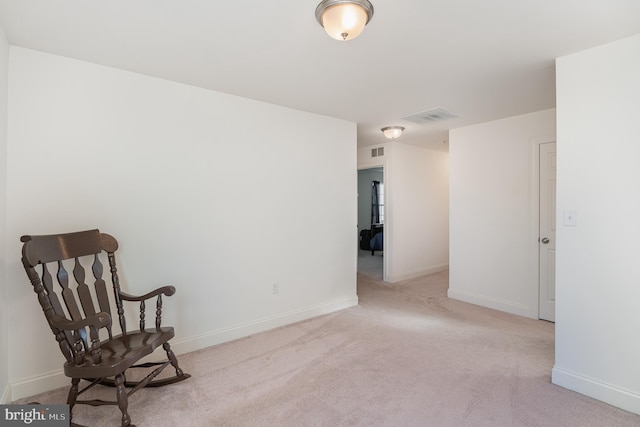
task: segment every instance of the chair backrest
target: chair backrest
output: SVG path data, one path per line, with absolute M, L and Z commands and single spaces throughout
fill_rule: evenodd
M 57 315 L 73 321 L 79 321 L 98 312 L 104 312 L 112 316 L 111 305 L 106 283 L 102 277 L 105 253 L 109 265 L 113 290 L 113 294 L 121 332 L 126 335 L 126 325 L 122 303 L 119 293 L 120 289 L 114 254 L 118 247 L 117 239 L 96 229 L 66 234 L 34 236 L 22 236 L 21 241 L 23 242 L 22 261 L 46 318 L 67 360 L 73 360 L 78 349 L 74 348 L 75 339 L 69 331 L 64 332 L 53 326 L 51 320 Z M 88 351 L 87 332 L 81 328 L 80 332 L 84 346 Z M 110 321 L 106 328 L 109 338 L 113 337 L 112 324 Z M 87 276 L 85 266 L 90 267 L 93 278 Z M 73 272 L 71 277 L 67 271 Z M 92 283 L 91 288 L 86 282 Z M 54 282 L 52 271 L 56 278 Z

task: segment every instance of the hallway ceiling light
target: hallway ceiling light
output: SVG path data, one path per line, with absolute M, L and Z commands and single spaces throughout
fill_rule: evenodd
M 372 4 L 367 0 L 323 0 L 317 7 L 315 12 L 316 18 L 320 24 L 325 30 L 329 36 L 337 40 L 344 41 L 351 40 L 357 37 L 363 30 L 365 26 L 372 18 L 374 11 Z
M 386 138 L 391 139 L 395 139 L 401 136 L 405 128 L 400 126 L 389 126 L 381 129 L 381 130 Z

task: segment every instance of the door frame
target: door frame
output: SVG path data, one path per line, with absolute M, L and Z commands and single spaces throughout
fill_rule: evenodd
M 532 218 L 530 231 L 531 249 L 531 291 L 530 300 L 535 302 L 534 308 L 532 306 L 532 311 L 539 320 L 540 316 L 540 280 L 539 267 L 540 263 L 539 248 L 540 227 L 539 226 L 540 216 L 539 212 L 540 204 L 539 198 L 540 194 L 539 182 L 540 174 L 539 170 L 540 166 L 540 145 L 546 143 L 557 143 L 557 139 L 555 135 L 535 138 L 531 142 L 531 179 L 530 183 L 531 193 L 530 205 Z

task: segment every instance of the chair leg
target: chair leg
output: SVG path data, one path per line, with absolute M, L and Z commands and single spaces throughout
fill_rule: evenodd
M 69 405 L 69 409 L 70 419 L 72 418 L 73 414 L 73 408 L 75 404 L 78 394 L 78 390 L 79 390 L 78 386 L 80 381 L 80 378 L 72 378 L 72 385 L 69 391 L 68 395 L 67 404 Z
M 128 398 L 126 390 L 124 385 L 125 379 L 123 374 L 119 374 L 115 376 L 115 384 L 117 388 L 116 392 L 117 396 L 118 407 L 122 413 L 122 426 L 126 427 L 131 425 L 131 420 L 129 415 L 127 411 L 128 407 Z
M 183 372 L 181 368 L 179 367 L 177 359 L 174 354 L 170 347 L 170 344 L 167 342 L 163 344 L 163 349 L 166 351 L 168 359 L 173 367 L 175 368 L 176 374 L 178 377 L 183 376 Z

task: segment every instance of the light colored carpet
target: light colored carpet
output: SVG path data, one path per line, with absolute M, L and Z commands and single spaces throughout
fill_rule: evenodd
M 372 279 L 380 281 L 383 280 L 383 252 L 376 250 L 373 256 L 370 251 L 359 250 L 358 257 L 358 273 Z
M 194 378 L 164 388 L 143 390 L 131 396 L 129 409 L 133 422 L 139 426 L 417 426 L 639 426 L 640 417 L 551 384 L 550 375 L 554 358 L 554 325 L 478 307 L 446 298 L 448 274 L 444 272 L 392 285 L 358 275 L 359 306 L 181 356 L 181 365 Z M 75 408 L 75 421 L 92 426 L 120 425 L 117 407 L 80 407 Z M 25 399 L 20 402 L 63 403 L 66 399 L 66 388 Z M 102 398 L 110 397 L 114 390 L 98 387 L 93 394 Z

